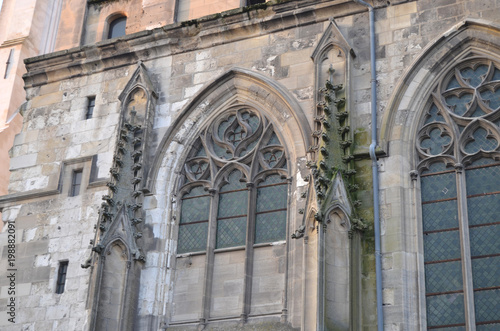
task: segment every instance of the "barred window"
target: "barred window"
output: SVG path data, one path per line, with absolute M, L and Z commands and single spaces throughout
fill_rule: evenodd
M 500 328 L 500 281 L 500 165 L 500 65 L 488 59 L 472 58 L 461 62 L 443 77 L 430 98 L 427 110 L 422 118 L 416 145 L 420 160 L 419 167 L 421 182 L 422 220 L 428 329 L 465 330 L 467 324 L 475 324 L 477 330 L 491 330 Z

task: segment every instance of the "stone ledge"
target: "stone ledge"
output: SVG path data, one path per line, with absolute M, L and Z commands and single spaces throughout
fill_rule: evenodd
M 256 37 L 297 27 L 325 21 L 334 17 L 340 17 L 357 13 L 361 10 L 358 5 L 349 0 L 321 1 L 306 0 L 302 1 L 292 1 L 274 0 L 266 3 L 265 9 L 253 8 L 253 6 L 245 7 L 203 17 L 195 20 L 172 24 L 159 28 L 139 32 L 114 39 L 105 40 L 93 45 L 87 45 L 27 59 L 24 60 L 28 72 L 23 76 L 26 88 L 37 86 L 74 77 L 92 74 L 135 64 L 138 60 L 147 61 L 182 53 L 193 51 Z M 237 33 L 241 31 L 246 33 Z

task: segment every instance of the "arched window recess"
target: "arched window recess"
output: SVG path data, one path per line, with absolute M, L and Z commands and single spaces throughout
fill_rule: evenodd
M 107 31 L 105 31 L 105 38 L 103 39 L 110 39 L 120 37 L 126 35 L 126 28 L 127 16 L 124 14 L 120 13 L 116 13 L 108 17 L 107 21 L 106 19 L 107 25 Z
M 178 194 L 181 198 L 181 209 L 179 221 L 178 254 L 205 251 L 210 226 L 216 223 L 216 238 L 215 249 L 244 246 L 247 241 L 251 240 L 253 244 L 258 244 L 286 239 L 287 198 L 288 194 L 288 176 L 286 151 L 274 127 L 262 113 L 248 106 L 239 106 L 225 111 L 211 122 L 201 133 L 192 145 L 182 171 L 181 186 Z M 247 237 L 247 225 L 255 232 Z
M 416 142 L 416 147 L 419 159 L 418 172 L 420 177 L 422 224 L 422 242 L 424 253 L 426 321 L 428 329 L 467 328 L 480 330 L 500 328 L 500 312 L 490 308 L 500 305 L 500 279 L 490 276 L 500 271 L 500 247 L 497 239 L 500 234 L 500 161 L 500 63 L 486 57 L 473 55 L 460 61 L 446 73 L 436 85 L 419 123 Z

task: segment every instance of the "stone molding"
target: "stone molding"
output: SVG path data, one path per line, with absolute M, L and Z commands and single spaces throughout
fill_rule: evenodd
M 351 1 L 343 0 L 333 1 L 320 1 L 306 0 L 269 3 L 266 9 L 249 11 L 245 8 L 241 8 L 203 17 L 199 19 L 169 25 L 151 30 L 147 30 L 110 40 L 105 40 L 92 45 L 83 46 L 26 59 L 25 62 L 28 73 L 23 76 L 27 88 L 66 79 L 131 65 L 140 60 L 147 61 L 186 52 L 208 48 L 223 44 L 252 38 L 284 30 L 326 21 L 334 17 L 342 17 L 360 12 L 359 7 Z

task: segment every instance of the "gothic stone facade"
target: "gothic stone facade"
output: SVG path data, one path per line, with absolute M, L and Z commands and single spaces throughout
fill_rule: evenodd
M 373 184 L 369 149 L 372 124 L 369 16 L 366 7 L 354 1 L 275 1 L 169 25 L 147 26 L 146 21 L 159 12 L 189 15 L 190 11 L 176 9 L 173 1 L 158 4 L 156 11 L 138 1 L 88 1 L 82 46 L 27 59 L 24 78 L 27 101 L 20 110 L 25 120 L 11 150 L 10 194 L 0 197 L 4 226 L 1 238 L 0 325 L 5 330 L 372 330 L 383 315 L 384 330 L 492 330 L 500 328 L 498 268 L 500 124 L 500 3 L 496 1 L 425 0 L 413 1 L 374 1 L 376 54 L 378 186 Z M 383 307 L 377 316 L 374 223 L 380 221 Z M 110 25 L 113 15 L 127 16 L 127 36 L 99 41 Z M 373 188 L 377 188 L 381 220 L 374 220 Z

